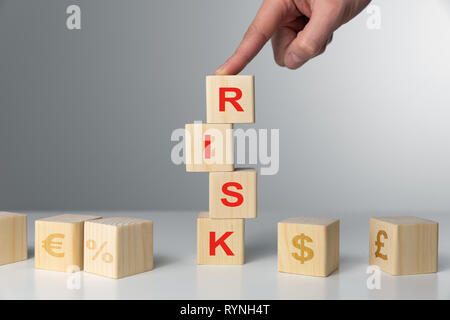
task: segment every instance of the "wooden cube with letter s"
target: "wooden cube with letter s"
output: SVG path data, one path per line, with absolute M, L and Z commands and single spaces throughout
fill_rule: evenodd
M 230 172 L 211 172 L 209 175 L 209 212 L 211 218 L 256 218 L 257 214 L 257 174 L 255 169 L 236 169 L 236 171 Z
M 325 277 L 329 275 L 339 267 L 339 220 L 326 218 L 315 218 L 299 217 L 284 220 L 278 223 L 278 268 L 279 272 L 292 273 L 304 275 L 317 276 Z
M 238 265 L 244 263 L 244 219 L 211 219 L 208 212 L 202 212 L 198 215 L 197 222 L 197 264 L 220 265 Z
M 207 123 L 254 123 L 255 119 L 254 76 L 242 75 L 230 75 L 222 76 L 217 75 L 213 76 L 207 76 L 206 80 L 207 104 Z
M 433 221 L 415 217 L 405 216 L 396 216 L 392 217 L 370 218 L 370 225 L 369 264 L 378 266 L 383 271 L 393 275 L 405 275 L 429 273 L 437 272 L 438 262 L 438 223 Z

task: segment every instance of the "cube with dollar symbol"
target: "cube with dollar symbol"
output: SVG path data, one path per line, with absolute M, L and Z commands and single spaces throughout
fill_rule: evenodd
M 279 272 L 291 273 L 314 276 L 320 276 L 324 277 L 329 275 L 339 267 L 339 219 L 298 217 L 284 220 L 278 223 L 278 268 Z
M 369 264 L 378 266 L 381 270 L 394 275 L 407 275 L 437 272 L 438 258 L 438 223 L 433 221 L 415 217 L 407 216 L 396 216 L 392 217 L 370 218 L 370 225 Z

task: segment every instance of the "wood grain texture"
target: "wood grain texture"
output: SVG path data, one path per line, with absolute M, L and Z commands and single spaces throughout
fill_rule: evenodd
M 86 222 L 85 227 L 85 237 L 84 268 L 86 272 L 117 279 L 152 270 L 153 266 L 153 221 L 126 217 L 115 217 L 110 218 Z
M 60 215 L 46 218 L 35 221 L 35 268 L 63 272 L 76 272 L 83 269 L 83 254 L 84 232 L 84 222 L 87 221 L 102 218 L 98 216 L 80 215 L 70 214 Z
M 298 217 L 284 220 L 278 223 L 278 268 L 279 272 L 293 273 L 297 274 L 324 277 L 329 275 L 339 267 L 339 244 L 340 240 L 339 231 L 339 220 L 335 219 Z
M 210 218 L 257 218 L 257 174 L 255 169 L 237 169 L 233 172 L 211 172 L 209 175 L 209 208 Z
M 255 123 L 255 104 L 254 81 L 254 76 L 244 75 L 229 75 L 227 76 L 206 76 L 207 123 Z M 220 108 L 220 88 L 227 90 L 227 88 L 234 88 L 223 94 L 223 97 L 228 98 L 232 98 L 237 97 L 237 90 L 239 90 L 240 99 L 233 100 L 239 105 L 236 107 L 229 101 L 225 101 L 222 108 Z
M 380 218 L 370 218 L 369 264 L 378 266 L 382 270 L 393 275 L 406 275 L 438 272 L 438 223 L 433 221 L 428 220 L 415 217 L 380 217 Z
M 234 169 L 234 151 L 233 132 L 231 124 L 199 124 L 186 124 L 185 130 L 186 171 L 191 172 L 231 171 Z M 205 140 L 211 141 L 209 147 L 205 148 Z
M 27 216 L 23 214 L 7 212 L 0 212 L 0 265 L 8 264 L 25 260 L 27 259 Z
M 244 264 L 244 219 L 210 219 L 208 212 L 202 212 L 198 215 L 197 222 L 197 263 L 201 265 L 205 264 L 210 265 L 239 265 Z M 218 243 L 218 240 L 228 232 L 232 232 L 232 234 L 224 239 L 224 243 L 231 251 L 232 255 L 228 254 L 222 245 L 215 246 L 214 255 L 211 254 L 211 232 L 215 233 L 213 237 L 213 243 Z

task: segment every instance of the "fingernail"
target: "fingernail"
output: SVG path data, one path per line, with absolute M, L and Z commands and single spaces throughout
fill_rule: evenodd
M 215 73 L 213 74 L 218 75 L 224 75 L 226 72 L 225 64 L 221 66 L 215 71 Z
M 286 65 L 288 68 L 292 68 L 295 69 L 299 67 L 306 62 L 305 61 L 305 60 L 298 57 L 295 53 L 291 52 L 288 56 L 287 62 Z

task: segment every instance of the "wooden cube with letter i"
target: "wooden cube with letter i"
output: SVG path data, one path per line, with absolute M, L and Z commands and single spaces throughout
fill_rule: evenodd
M 23 214 L 7 212 L 0 212 L 0 265 L 8 264 L 28 259 L 27 258 L 27 216 Z
M 236 169 L 236 171 L 230 172 L 211 172 L 209 175 L 209 212 L 211 218 L 256 218 L 257 214 L 257 174 L 255 169 Z
M 84 268 L 85 272 L 91 273 L 116 279 L 152 270 L 153 268 L 153 221 L 127 217 L 114 217 L 86 222 L 84 236 L 85 240 L 84 263 Z
M 102 217 L 96 216 L 68 214 L 60 215 L 46 218 L 35 221 L 35 268 L 55 271 L 68 272 L 75 272 L 83 270 L 83 261 L 84 221 L 99 219 Z
M 433 221 L 428 220 L 415 217 L 403 216 L 397 216 L 395 217 L 390 217 L 370 218 L 370 225 L 369 264 L 378 266 L 381 270 L 394 275 L 405 275 L 429 273 L 437 272 L 438 264 L 438 223 Z
M 220 265 L 239 265 L 244 263 L 244 219 L 210 219 L 208 212 L 202 212 L 198 215 L 197 222 L 197 264 Z
M 293 273 L 302 275 L 319 276 L 325 277 L 329 275 L 339 267 L 339 220 L 326 218 L 315 218 L 299 217 L 284 220 L 278 223 L 278 268 L 279 272 Z
M 207 76 L 206 80 L 207 104 L 207 123 L 255 123 L 255 109 L 254 86 L 254 77 L 245 75 L 227 75 L 225 76 Z
M 185 129 L 185 146 L 186 170 L 190 172 L 233 171 L 234 167 L 234 148 L 232 126 L 231 124 L 211 124 L 196 123 L 192 124 L 186 124 Z

